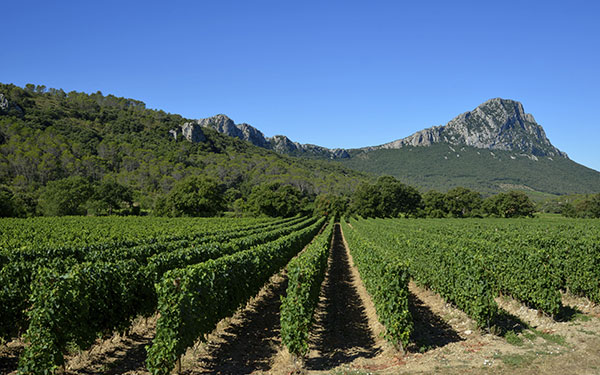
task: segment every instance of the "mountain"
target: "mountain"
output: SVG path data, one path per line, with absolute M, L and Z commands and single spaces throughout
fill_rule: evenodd
M 192 121 L 202 127 L 213 129 L 223 134 L 249 142 L 256 146 L 275 151 L 281 154 L 310 158 L 340 159 L 350 157 L 345 149 L 332 149 L 310 144 L 302 144 L 292 141 L 287 137 L 283 135 L 276 135 L 272 137 L 265 137 L 261 131 L 246 123 L 236 124 L 230 118 L 222 114 L 211 117 Z
M 158 110 L 147 109 L 141 101 L 96 93 L 90 94 L 52 89 L 28 84 L 25 88 L 0 83 L 0 192 L 7 188 L 30 207 L 28 212 L 34 213 L 39 196 L 49 182 L 73 176 L 80 176 L 92 181 L 115 181 L 133 189 L 136 201 L 142 209 L 152 209 L 155 201 L 169 192 L 176 182 L 189 175 L 202 175 L 212 177 L 220 182 L 230 205 L 248 195 L 255 186 L 265 183 L 277 182 L 292 185 L 308 195 L 327 193 L 339 194 L 352 192 L 356 185 L 372 178 L 365 174 L 325 160 L 306 160 L 283 155 L 270 150 L 271 143 L 258 147 L 236 138 L 261 141 L 262 133 L 247 125 L 236 126 L 224 116 L 217 117 L 223 121 L 194 121 Z M 234 139 L 219 132 L 238 132 Z M 222 126 L 215 130 L 212 125 Z
M 472 111 L 466 112 L 454 118 L 444 126 L 437 126 L 422 130 L 408 137 L 378 146 L 364 148 L 363 150 L 371 151 L 378 149 L 396 149 L 408 146 L 430 146 L 437 143 L 445 143 L 456 146 L 460 145 L 476 147 L 482 149 L 514 151 L 537 157 L 567 157 L 567 154 L 554 147 L 546 136 L 544 129 L 537 123 L 532 115 L 524 112 L 522 104 L 516 101 L 496 98 L 487 101 L 476 108 Z
M 542 197 L 553 195 L 580 193 L 592 193 L 600 191 L 600 173 L 570 160 L 566 153 L 553 146 L 542 127 L 531 114 L 525 112 L 522 104 L 513 100 L 497 98 L 486 101 L 471 111 L 460 114 L 446 124 L 425 129 L 410 136 L 380 145 L 347 150 L 341 149 L 331 150 L 323 147 L 296 143 L 283 136 L 265 138 L 261 132 L 247 124 L 236 125 L 224 115 L 196 121 L 201 125 L 280 153 L 305 158 L 322 158 L 331 159 L 355 170 L 381 175 L 385 174 L 392 175 L 423 190 L 434 189 L 444 191 L 457 186 L 468 187 L 488 194 L 515 189 L 522 190 L 533 196 Z
M 522 190 L 533 196 L 544 197 L 551 195 L 578 193 L 594 193 L 600 191 L 600 173 L 570 160 L 566 154 L 551 144 L 544 131 L 531 114 L 525 113 L 522 104 L 516 101 L 497 98 L 487 101 L 473 110 L 459 115 L 443 126 L 435 126 L 418 132 L 408 137 L 381 145 L 352 150 L 348 150 L 351 157 L 343 161 L 343 165 L 362 171 L 378 174 L 389 174 L 425 190 L 432 189 L 444 191 L 457 186 L 464 186 L 486 193 L 493 193 L 515 189 Z

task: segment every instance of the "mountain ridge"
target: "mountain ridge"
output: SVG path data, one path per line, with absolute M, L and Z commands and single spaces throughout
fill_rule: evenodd
M 526 152 L 538 157 L 542 156 L 558 156 L 568 158 L 568 155 L 552 145 L 541 125 L 537 124 L 532 114 L 525 113 L 522 103 L 510 99 L 494 98 L 483 103 L 471 111 L 464 112 L 451 120 L 445 125 L 430 127 L 417 132 L 407 137 L 390 142 L 381 145 L 361 148 L 361 150 L 389 149 L 400 148 L 406 146 L 429 146 L 435 143 L 447 143 L 453 145 L 465 145 L 483 149 Z
M 259 130 L 247 124 L 235 125 L 228 117 L 228 126 L 221 125 L 221 115 L 206 119 L 198 120 L 194 123 L 220 131 L 280 153 L 305 158 L 325 158 L 359 171 L 379 175 L 388 174 L 425 189 L 446 190 L 459 185 L 490 194 L 518 187 L 529 193 L 551 194 L 590 193 L 598 191 L 600 187 L 600 172 L 576 163 L 550 142 L 542 126 L 538 124 L 532 114 L 526 113 L 521 103 L 510 99 L 494 98 L 486 101 L 470 111 L 457 115 L 446 124 L 423 129 L 407 137 L 380 145 L 349 149 L 328 149 L 324 147 L 297 143 L 284 136 L 265 137 Z M 251 134 L 259 134 L 256 139 Z
M 265 137 L 261 131 L 254 127 L 246 123 L 235 124 L 234 121 L 224 114 L 219 114 L 208 118 L 199 119 L 184 123 L 181 128 L 188 128 L 196 126 L 203 128 L 210 128 L 226 135 L 250 142 L 256 146 L 275 151 L 284 154 L 289 154 L 295 156 L 308 156 L 333 159 L 350 157 L 345 149 L 330 149 L 325 147 L 309 144 L 303 144 L 294 142 L 284 135 L 275 135 L 271 137 Z M 180 130 L 174 129 L 171 134 L 177 133 Z
M 257 146 L 296 156 L 322 157 L 332 159 L 345 159 L 350 157 L 349 152 L 358 150 L 367 152 L 380 149 L 397 149 L 408 146 L 426 147 L 438 143 L 446 143 L 456 146 L 463 145 L 492 150 L 516 151 L 538 157 L 569 157 L 566 153 L 553 146 L 541 125 L 536 122 L 533 115 L 525 112 L 522 103 L 510 99 L 494 98 L 484 102 L 474 109 L 460 114 L 444 125 L 433 126 L 419 131 L 409 136 L 376 146 L 368 146 L 355 149 L 337 148 L 333 149 L 311 144 L 303 144 L 290 140 L 286 135 L 278 135 L 267 137 L 258 129 L 246 123 L 236 124 L 228 117 L 222 114 L 193 121 L 201 127 L 208 127 L 224 134 L 248 141 Z

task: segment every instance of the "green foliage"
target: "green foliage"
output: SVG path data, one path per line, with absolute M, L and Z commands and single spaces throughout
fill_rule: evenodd
M 238 253 L 184 268 L 173 270 L 167 273 L 156 287 L 158 295 L 158 308 L 160 315 L 157 325 L 157 332 L 152 345 L 148 350 L 147 366 L 152 374 L 169 374 L 177 358 L 201 336 L 212 331 L 220 320 L 232 314 L 251 297 L 255 295 L 269 278 L 286 264 L 292 256 L 301 250 L 318 231 L 326 218 L 322 218 L 311 226 L 269 243 Z
M 303 194 L 295 187 L 276 182 L 274 183 L 261 185 L 254 188 L 248 198 L 248 204 L 251 210 L 260 215 L 265 215 L 273 217 L 289 217 L 299 214 L 305 204 Z
M 157 209 L 157 213 L 168 216 L 213 216 L 222 211 L 225 204 L 222 192 L 218 182 L 210 178 L 198 176 L 190 176 L 178 182 L 169 193 L 160 209 Z
M 332 218 L 327 226 L 299 256 L 289 262 L 287 267 L 288 285 L 285 298 L 282 298 L 280 317 L 282 342 L 293 355 L 302 356 L 307 354 L 309 349 L 308 344 L 309 332 L 314 319 L 314 312 L 318 302 L 321 285 L 324 280 L 334 226 L 334 219 Z
M 548 197 L 565 194 L 582 193 L 597 193 L 600 185 L 600 173 L 563 157 L 539 157 L 535 160 L 529 156 L 509 151 L 497 150 L 493 151 L 466 146 L 453 146 L 446 143 L 440 143 L 425 147 L 403 147 L 399 149 L 383 149 L 367 152 L 360 150 L 349 151 L 352 157 L 337 161 L 342 165 L 356 170 L 379 175 L 392 175 L 413 186 L 417 186 L 425 191 L 433 189 L 444 192 L 455 187 L 462 186 L 489 195 L 512 189 L 522 189 L 529 195 L 535 193 L 543 193 Z
M 322 194 L 316 197 L 315 202 L 314 214 L 318 216 L 332 216 L 337 220 L 348 211 L 349 207 L 349 198 L 345 196 L 338 196 L 330 194 Z
M 124 205 L 131 206 L 133 202 L 133 191 L 130 187 L 122 185 L 114 181 L 104 181 L 94 188 L 94 192 L 91 198 L 95 213 L 104 213 L 109 215 L 113 213 L 113 210 L 116 210 L 120 208 Z
M 410 279 L 408 264 L 403 260 L 399 259 L 393 250 L 384 242 L 379 239 L 368 239 L 358 230 L 354 230 L 344 221 L 342 221 L 344 235 L 348 242 L 353 260 L 356 265 L 367 290 L 373 300 L 379 320 L 386 328 L 386 338 L 397 348 L 407 347 L 413 328 L 413 322 L 408 305 L 408 283 Z
M 563 215 L 567 217 L 578 218 L 600 218 L 600 193 L 592 195 L 580 197 L 576 197 L 571 201 L 565 201 L 560 211 Z
M 482 207 L 486 214 L 492 216 L 508 218 L 517 217 L 533 217 L 535 210 L 535 205 L 525 193 L 517 191 L 511 191 L 506 193 L 502 193 L 489 197 L 483 202 Z
M 24 338 L 29 344 L 24 350 L 19 362 L 19 374 L 37 373 L 51 373 L 56 367 L 64 364 L 63 356 L 66 352 L 68 343 L 74 342 L 78 347 L 86 349 L 93 343 L 99 333 L 110 333 L 114 330 L 121 330 L 129 326 L 131 320 L 140 313 L 150 314 L 153 310 L 146 295 L 152 295 L 152 284 L 148 284 L 139 264 L 133 260 L 113 263 L 81 263 L 74 266 L 65 274 L 46 268 L 40 268 L 35 278 L 36 287 L 32 289 L 31 301 L 32 307 L 28 314 L 30 321 L 29 327 Z
M 202 246 L 191 246 L 185 238 L 124 248 L 118 246 L 99 249 L 92 248 L 79 252 L 69 252 L 71 256 L 63 260 L 54 256 L 52 264 L 41 255 L 36 258 L 37 267 L 25 268 L 30 264 L 22 261 L 34 254 L 14 256 L 22 260 L 11 260 L 2 270 L 0 276 L 10 286 L 14 280 L 3 277 L 5 269 L 24 270 L 19 276 L 26 278 L 33 274 L 33 282 L 20 284 L 31 291 L 10 300 L 11 295 L 4 296 L 5 291 L 19 292 L 13 288 L 3 288 L 0 296 L 10 309 L 0 309 L 6 316 L 18 318 L 27 305 L 30 322 L 26 337 L 31 342 L 21 360 L 20 368 L 49 371 L 62 363 L 62 357 L 71 342 L 82 348 L 86 348 L 100 335 L 127 328 L 136 315 L 149 315 L 156 310 L 157 298 L 154 286 L 168 270 L 202 262 L 258 246 L 294 233 L 304 233 L 318 228 L 323 219 L 318 223 L 315 218 L 296 218 L 275 223 L 259 224 L 250 228 L 233 231 L 227 229 L 198 238 L 194 243 L 205 242 Z M 13 320 L 10 325 L 0 324 L 0 333 L 9 337 L 15 333 L 10 329 L 17 325 Z M 55 255 L 61 254 L 61 250 L 56 249 Z
M 177 181 L 189 176 L 201 175 L 219 181 L 224 191 L 232 189 L 241 193 L 236 199 L 247 199 L 254 186 L 276 182 L 295 187 L 309 196 L 325 193 L 332 194 L 349 194 L 358 183 L 369 178 L 365 175 L 327 161 L 293 158 L 254 146 L 247 142 L 221 134 L 211 129 L 202 129 L 207 141 L 192 143 L 183 138 L 175 139 L 168 132 L 179 127 L 187 120 L 178 115 L 147 109 L 143 102 L 99 93 L 89 94 L 51 89 L 44 90 L 26 89 L 7 84 L 0 84 L 0 92 L 9 100 L 9 110 L 0 112 L 0 180 L 19 196 L 18 203 L 27 215 L 36 214 L 37 199 L 49 182 L 79 175 L 95 184 L 105 181 L 116 181 L 133 190 L 135 204 L 146 211 L 162 204 Z M 89 202 L 89 212 L 103 214 L 116 209 L 111 202 L 93 200 Z M 77 213 L 83 213 L 83 208 L 79 208 Z
M 352 226 L 358 235 L 366 239 L 389 248 L 390 259 L 396 259 L 408 262 L 411 276 L 419 283 L 427 286 L 434 290 L 447 300 L 452 302 L 464 311 L 476 321 L 480 327 L 489 327 L 497 315 L 498 308 L 494 300 L 492 284 L 488 279 L 484 259 L 471 253 L 468 249 L 462 246 L 451 246 L 447 238 L 436 238 L 428 231 L 419 231 L 416 226 L 422 229 L 422 220 L 418 224 L 411 222 L 407 223 L 394 220 L 379 220 L 352 220 Z
M 352 212 L 363 217 L 397 217 L 403 214 L 408 215 L 415 214 L 422 206 L 422 199 L 420 193 L 414 188 L 401 183 L 393 177 L 389 176 L 383 176 L 377 179 L 376 184 L 362 183 L 356 190 L 352 196 L 351 207 Z
M 477 216 L 482 204 L 482 199 L 480 193 L 461 187 L 457 187 L 450 190 L 445 194 L 444 199 L 446 211 L 453 217 L 466 217 Z
M 7 187 L 0 184 L 0 217 L 13 217 L 22 216 L 22 211 L 18 201 L 13 192 Z
M 434 190 L 430 190 L 423 195 L 424 208 L 424 212 L 426 216 L 435 218 L 439 218 L 446 217 L 447 213 L 444 194 Z
M 85 210 L 84 205 L 91 196 L 93 192 L 92 187 L 88 180 L 82 177 L 76 176 L 49 182 L 40 198 L 40 208 L 45 216 L 80 215 L 85 214 Z

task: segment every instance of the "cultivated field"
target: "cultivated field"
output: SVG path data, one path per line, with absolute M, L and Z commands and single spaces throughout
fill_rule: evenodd
M 600 223 L 596 220 L 538 219 L 396 219 L 342 220 L 339 225 L 326 218 L 251 219 L 67 218 L 50 219 L 0 219 L 0 373 L 145 374 L 274 373 L 390 374 L 403 373 L 565 373 L 592 374 L 600 372 Z

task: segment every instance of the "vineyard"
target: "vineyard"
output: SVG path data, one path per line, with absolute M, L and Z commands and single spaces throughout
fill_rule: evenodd
M 391 372 L 422 370 L 417 359 L 422 355 L 437 356 L 444 349 L 450 358 L 460 345 L 487 345 L 492 353 L 482 359 L 506 366 L 500 346 L 527 342 L 539 353 L 551 343 L 575 350 L 568 340 L 575 326 L 588 333 L 584 347 L 599 342 L 600 266 L 600 226 L 595 220 L 538 219 L 486 220 L 434 219 L 342 219 L 338 225 L 332 219 L 300 216 L 283 219 L 72 218 L 2 219 L 0 227 L 0 373 L 39 374 L 95 372 L 75 369 L 74 358 L 93 351 L 102 341 L 130 335 L 141 320 L 154 322 L 135 373 L 166 374 L 191 370 L 209 360 L 189 359 L 200 352 L 214 359 L 225 344 L 210 352 L 211 343 L 222 341 L 237 320 L 246 320 L 245 342 L 240 344 L 246 356 L 268 344 L 257 340 L 265 333 L 252 333 L 252 319 L 263 319 L 261 331 L 267 331 L 275 349 L 264 355 L 262 367 L 247 367 L 206 372 L 240 373 L 253 372 L 327 371 L 345 365 Z M 229 353 L 224 361 L 232 365 L 234 355 Z M 255 318 L 242 318 L 256 309 Z M 261 311 L 271 305 L 272 315 Z

